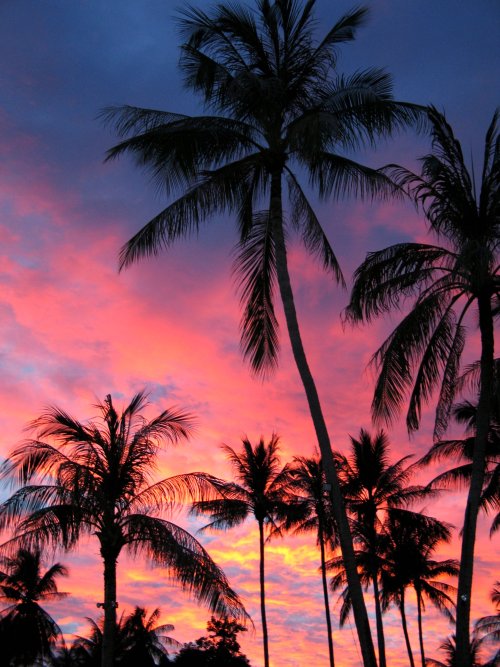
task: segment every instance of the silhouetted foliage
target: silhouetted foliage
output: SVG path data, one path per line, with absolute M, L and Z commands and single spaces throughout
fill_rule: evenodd
M 42 557 L 40 549 L 27 550 L 20 548 L 12 558 L 1 557 L 0 586 L 0 599 L 10 604 L 0 611 L 0 664 L 4 667 L 31 667 L 37 659 L 47 660 L 56 644 L 62 641 L 61 629 L 47 611 L 42 608 L 41 603 L 65 597 L 67 593 L 58 592 L 56 578 L 67 575 L 67 569 L 58 562 L 44 572 L 42 570 Z
M 250 663 L 245 655 L 241 653 L 237 637 L 238 633 L 246 631 L 246 628 L 237 622 L 226 617 L 218 618 L 212 616 L 207 625 L 208 636 L 202 637 L 194 642 L 183 647 L 178 654 L 173 662 L 180 667 L 249 667 Z

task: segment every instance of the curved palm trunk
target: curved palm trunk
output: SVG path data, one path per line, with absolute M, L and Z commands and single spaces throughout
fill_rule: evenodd
M 293 354 L 305 391 L 323 462 L 326 478 L 329 485 L 334 515 L 337 526 L 346 575 L 352 601 L 352 605 L 363 661 L 364 667 L 377 667 L 376 658 L 365 604 L 356 565 L 352 537 L 334 461 L 329 437 L 316 386 L 308 364 L 301 338 L 288 269 L 286 247 L 284 238 L 281 181 L 281 170 L 273 174 L 271 182 L 270 212 L 275 244 L 278 283 Z
M 328 589 L 326 570 L 325 545 L 322 529 L 320 527 L 319 536 L 321 563 L 321 569 L 323 589 L 325 608 L 325 612 L 327 628 L 327 632 L 329 653 L 330 667 L 334 667 L 334 653 L 332 633 L 331 615 L 330 613 Z
M 265 575 L 264 552 L 264 529 L 263 520 L 258 520 L 259 530 L 259 540 L 260 562 L 260 595 L 261 613 L 263 637 L 264 659 L 264 663 L 265 667 L 269 667 L 269 659 L 268 636 L 265 602 Z
M 103 555 L 104 565 L 104 616 L 103 639 L 101 662 L 101 667 L 114 667 L 115 663 L 115 652 L 116 620 L 117 616 L 116 607 L 116 558 L 112 555 Z
M 415 665 L 410 642 L 406 618 L 405 607 L 404 592 L 404 588 L 400 592 L 400 610 L 402 622 L 403 631 L 410 664 L 410 667 L 415 667 Z
M 378 583 L 378 574 L 376 571 L 372 573 L 372 579 L 375 605 L 376 625 L 377 631 L 378 655 L 380 667 L 386 667 L 385 640 L 383 628 L 382 613 L 380 599 L 380 593 Z
M 423 638 L 422 615 L 422 598 L 420 590 L 416 588 L 417 604 L 417 613 L 418 625 L 419 639 L 420 649 L 421 655 L 422 667 L 425 667 L 425 656 Z
M 470 648 L 470 614 L 476 528 L 482 490 L 484 481 L 486 450 L 491 408 L 491 397 L 493 388 L 494 350 L 494 336 L 493 321 L 489 294 L 481 294 L 478 300 L 481 341 L 480 380 L 480 393 L 477 413 L 475 445 L 473 454 L 471 478 L 464 519 L 459 578 L 458 582 L 456 626 L 456 645 L 457 667 L 471 667 L 472 663 Z

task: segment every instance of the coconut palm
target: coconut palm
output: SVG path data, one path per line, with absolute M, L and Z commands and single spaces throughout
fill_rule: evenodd
M 326 479 L 320 457 L 295 457 L 292 469 L 292 479 L 289 489 L 297 495 L 292 504 L 282 527 L 286 530 L 293 530 L 294 535 L 312 531 L 316 533 L 317 543 L 320 549 L 320 564 L 323 588 L 329 652 L 330 667 L 334 667 L 334 651 L 326 569 L 326 550 L 328 546 L 335 546 L 337 541 L 333 518 L 328 496 L 326 490 Z
M 146 609 L 137 606 L 133 611 L 126 615 L 122 614 L 117 623 L 116 631 L 115 662 L 122 667 L 154 667 L 159 664 L 167 664 L 167 647 L 181 648 L 181 644 L 164 633 L 169 632 L 175 628 L 170 624 L 157 625 L 161 612 L 157 607 L 147 619 Z M 99 666 L 103 647 L 103 622 L 96 623 L 93 619 L 87 618 L 90 625 L 90 632 L 88 637 L 78 636 L 73 647 L 73 654 L 84 667 Z
M 278 452 L 279 440 L 274 434 L 268 443 L 261 438 L 254 447 L 248 439 L 243 439 L 243 447 L 240 453 L 228 446 L 222 446 L 234 470 L 236 478 L 236 482 L 221 482 L 216 485 L 221 498 L 211 500 L 202 500 L 194 503 L 191 510 L 194 515 L 209 515 L 210 523 L 201 530 L 227 530 L 244 522 L 249 516 L 253 516 L 257 521 L 259 533 L 260 577 L 260 599 L 265 667 L 269 667 L 269 657 L 268 634 L 265 599 L 265 533 L 280 534 L 278 522 L 284 520 L 289 510 L 291 497 L 290 490 L 290 470 L 288 465 L 281 467 Z
M 430 602 L 453 623 L 454 598 L 456 594 L 456 588 L 439 578 L 458 576 L 459 566 L 457 559 L 436 560 L 434 554 L 438 546 L 443 542 L 449 542 L 451 535 L 450 527 L 434 518 L 419 514 L 396 510 L 389 514 L 384 530 L 386 539 L 384 553 L 384 566 L 381 571 L 383 605 L 386 609 L 391 602 L 395 602 L 400 610 L 405 638 L 411 666 L 414 666 L 405 613 L 405 590 L 412 587 L 416 594 L 418 630 L 422 667 L 425 667 L 424 635 L 422 618 L 426 600 Z
M 193 116 L 127 106 L 107 109 L 104 114 L 124 140 L 108 152 L 108 160 L 129 153 L 145 166 L 168 195 L 181 195 L 138 232 L 122 249 L 121 267 L 170 247 L 177 239 L 196 233 L 201 222 L 228 212 L 236 215 L 240 240 L 236 266 L 240 282 L 243 310 L 241 343 L 243 352 L 255 372 L 264 375 L 276 367 L 278 355 L 278 324 L 274 306 L 274 295 L 277 282 L 294 357 L 307 397 L 332 494 L 341 545 L 349 575 L 357 627 L 366 666 L 376 664 L 365 609 L 355 567 L 353 549 L 332 456 L 325 420 L 301 339 L 287 261 L 287 239 L 297 233 L 307 249 L 339 283 L 344 283 L 339 263 L 300 181 L 305 174 L 322 197 L 377 194 L 395 189 L 385 175 L 353 161 L 352 151 L 421 117 L 417 107 L 393 102 L 390 77 L 384 71 L 372 69 L 341 77 L 336 71 L 338 45 L 352 40 L 367 14 L 364 8 L 346 13 L 320 40 L 316 39 L 315 0 L 256 0 L 253 7 L 235 3 L 216 5 L 209 13 L 189 7 L 181 12 L 180 27 L 184 40 L 180 65 L 187 87 L 202 97 L 207 115 Z M 290 210 L 284 211 L 287 198 Z
M 3 569 L 0 573 L 0 600 L 10 603 L 0 613 L 0 632 L 3 657 L 6 665 L 29 666 L 39 659 L 48 658 L 55 645 L 62 640 L 62 633 L 58 625 L 48 612 L 42 607 L 41 603 L 63 598 L 68 594 L 57 591 L 57 578 L 68 574 L 67 569 L 60 563 L 54 564 L 44 572 L 42 568 L 42 555 L 40 549 L 27 550 L 20 548 L 12 558 L 3 556 L 2 561 Z
M 494 115 L 486 136 L 482 179 L 477 192 L 474 179 L 467 169 L 460 145 L 444 116 L 431 107 L 428 113 L 432 128 L 433 152 L 423 158 L 421 175 L 417 175 L 401 167 L 391 166 L 385 171 L 422 206 L 431 231 L 442 243 L 438 245 L 419 243 L 401 243 L 370 254 L 357 270 L 347 317 L 354 321 L 369 320 L 414 298 L 414 306 L 372 358 L 379 371 L 373 404 L 374 418 L 390 421 L 396 417 L 409 395 L 407 424 L 410 431 L 418 428 L 423 404 L 429 400 L 434 389 L 440 388 L 436 416 L 435 434 L 439 437 L 446 428 L 455 394 L 462 352 L 465 344 L 466 316 L 473 309 L 477 309 L 481 343 L 480 386 L 471 474 L 464 520 L 457 599 L 457 645 L 458 667 L 470 667 L 468 644 L 476 524 L 483 486 L 494 379 L 494 318 L 499 312 L 500 278 L 499 235 L 500 223 L 500 139 L 497 126 L 498 111 Z
M 424 498 L 433 492 L 421 486 L 408 484 L 415 467 L 407 465 L 412 456 L 406 456 L 393 463 L 389 462 L 389 441 L 387 435 L 381 430 L 372 437 L 366 429 L 361 429 L 358 439 L 351 436 L 351 453 L 349 457 L 336 452 L 336 458 L 341 478 L 344 497 L 351 518 L 355 540 L 358 545 L 357 559 L 362 581 L 373 586 L 380 667 L 386 667 L 385 645 L 379 587 L 379 575 L 382 562 L 384 549 L 380 542 L 385 539 L 383 527 L 385 519 L 398 508 L 404 507 L 417 500 Z M 341 620 L 346 620 L 351 604 L 350 590 L 344 599 L 346 605 L 341 612 Z M 338 572 L 333 584 L 334 590 L 346 583 L 343 575 Z M 329 566 L 334 569 L 343 568 L 342 559 L 333 559 Z M 406 516 L 411 517 L 413 513 L 408 511 Z
M 491 599 L 496 607 L 496 614 L 485 616 L 479 619 L 476 623 L 474 629 L 474 635 L 480 639 L 482 645 L 484 644 L 491 643 L 497 646 L 500 646 L 500 581 L 497 581 L 491 593 Z M 498 649 L 492 661 L 496 660 L 500 662 L 500 649 Z
M 160 515 L 177 501 L 194 497 L 210 485 L 207 475 L 192 473 L 158 481 L 152 481 L 159 449 L 163 441 L 176 442 L 188 436 L 192 421 L 190 414 L 170 409 L 148 421 L 141 414 L 147 403 L 145 392 L 139 392 L 119 415 L 109 395 L 96 406 L 100 414 L 99 419 L 83 424 L 58 407 L 51 407 L 30 425 L 36 437 L 15 448 L 1 470 L 1 477 L 19 484 L 20 488 L 0 506 L 0 529 L 13 528 L 16 533 L 7 545 L 50 545 L 70 550 L 76 547 L 81 538 L 92 535 L 97 537 L 104 566 L 104 599 L 99 605 L 104 609 L 102 667 L 110 667 L 113 663 L 117 600 L 116 579 L 118 558 L 124 548 L 133 556 L 142 555 L 166 569 L 174 580 L 213 610 L 241 616 L 242 606 L 222 573 L 199 542 L 185 530 Z

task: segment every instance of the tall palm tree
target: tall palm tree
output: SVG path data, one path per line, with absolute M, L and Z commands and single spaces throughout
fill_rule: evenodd
M 455 606 L 453 598 L 456 594 L 456 588 L 448 583 L 438 578 L 445 576 L 458 576 L 459 566 L 457 559 L 435 560 L 434 553 L 441 542 L 449 542 L 451 535 L 449 526 L 431 517 L 399 510 L 391 512 L 385 526 L 386 542 L 384 552 L 384 566 L 381 571 L 383 607 L 387 607 L 390 602 L 395 602 L 400 609 L 404 633 L 411 667 L 414 667 L 414 663 L 407 626 L 405 610 L 405 592 L 407 588 L 413 588 L 416 594 L 419 643 L 422 667 L 425 667 L 426 661 L 424 648 L 422 615 L 425 610 L 425 598 L 429 601 L 452 621 L 454 621 L 453 611 Z
M 357 558 L 363 581 L 373 586 L 380 667 L 386 667 L 385 642 L 379 586 L 379 578 L 383 549 L 380 542 L 383 537 L 383 528 L 385 519 L 398 508 L 404 507 L 417 500 L 428 496 L 432 491 L 421 486 L 408 484 L 415 467 L 407 465 L 411 456 L 406 456 L 393 463 L 389 462 L 389 441 L 387 435 L 381 430 L 374 436 L 362 428 L 358 438 L 351 437 L 351 455 L 347 457 L 339 453 L 335 453 L 342 483 L 343 493 L 351 518 L 356 543 L 360 545 Z M 351 606 L 350 590 L 345 600 L 347 604 L 342 613 L 342 619 L 346 618 Z M 344 584 L 344 576 L 339 573 L 334 582 L 334 589 Z M 342 559 L 333 559 L 329 565 L 334 568 L 343 567 Z M 408 511 L 408 518 L 414 513 Z
M 434 389 L 440 387 L 435 432 L 438 437 L 446 428 L 456 389 L 456 380 L 465 343 L 465 318 L 471 309 L 477 309 L 481 344 L 480 371 L 480 387 L 471 475 L 464 519 L 457 598 L 457 667 L 470 667 L 469 653 L 470 615 L 476 524 L 483 486 L 494 379 L 494 318 L 499 315 L 500 277 L 500 137 L 498 133 L 498 110 L 494 115 L 486 136 L 482 177 L 478 191 L 474 178 L 467 169 L 460 144 L 443 115 L 431 107 L 428 113 L 432 128 L 433 152 L 423 158 L 421 174 L 417 175 L 401 167 L 393 166 L 386 171 L 422 205 L 430 230 L 442 244 L 402 243 L 370 254 L 357 270 L 347 316 L 354 321 L 369 320 L 414 298 L 414 306 L 373 356 L 379 371 L 373 404 L 374 417 L 390 421 L 397 415 L 409 396 L 407 424 L 410 431 L 419 427 L 422 403 L 429 401 Z
M 326 550 L 328 545 L 333 546 L 337 541 L 332 512 L 326 490 L 326 479 L 320 457 L 295 457 L 293 466 L 291 470 L 292 475 L 290 490 L 298 495 L 294 499 L 283 525 L 284 529 L 288 530 L 293 529 L 294 534 L 315 531 L 320 549 L 320 562 L 324 599 L 329 653 L 330 667 L 334 667 L 334 651 L 326 569 Z
M 47 658 L 58 641 L 62 640 L 62 631 L 49 613 L 41 606 L 42 602 L 63 598 L 68 594 L 57 591 L 57 577 L 67 576 L 67 569 L 59 562 L 42 572 L 42 555 L 39 549 L 28 550 L 20 548 L 12 558 L 3 556 L 2 561 L 3 569 L 0 573 L 0 600 L 11 603 L 0 612 L 0 632 L 3 657 L 7 664 L 14 664 L 27 667 L 39 659 Z
M 209 515 L 210 523 L 202 529 L 227 530 L 244 522 L 249 516 L 253 516 L 258 523 L 260 564 L 260 599 L 265 667 L 269 667 L 269 652 L 265 597 L 265 563 L 264 552 L 266 526 L 273 535 L 280 532 L 278 522 L 284 520 L 289 509 L 290 501 L 290 470 L 288 465 L 281 467 L 278 452 L 279 440 L 274 434 L 268 443 L 261 438 L 254 447 L 248 439 L 243 439 L 243 447 L 240 453 L 228 446 L 222 446 L 235 472 L 236 481 L 217 484 L 218 491 L 221 497 L 213 500 L 202 500 L 194 503 L 191 510 L 194 515 Z
M 231 590 L 225 577 L 199 542 L 182 528 L 161 516 L 175 502 L 187 497 L 192 498 L 210 486 L 208 476 L 201 474 L 182 475 L 154 482 L 153 477 L 158 452 L 163 441 L 176 442 L 188 436 L 192 420 L 189 414 L 176 410 L 166 410 L 148 422 L 141 414 L 147 403 L 145 392 L 139 392 L 119 415 L 109 395 L 96 406 L 100 414 L 99 420 L 81 423 L 58 407 L 51 407 L 31 424 L 35 437 L 15 449 L 0 470 L 1 477 L 19 483 L 20 488 L 0 506 L 0 529 L 14 528 L 15 534 L 10 546 L 52 545 L 56 548 L 74 549 L 82 536 L 97 536 L 104 567 L 104 626 L 102 667 L 111 667 L 113 663 L 117 602 L 116 579 L 118 558 L 124 548 L 133 556 L 144 555 L 154 563 L 167 569 L 174 580 L 215 611 L 241 616 L 243 609 L 236 594 Z
M 315 33 L 314 0 L 256 0 L 253 7 L 234 3 L 217 5 L 208 13 L 190 6 L 181 13 L 180 26 L 184 40 L 180 65 L 188 88 L 201 96 L 207 113 L 199 117 L 128 106 L 106 109 L 104 115 L 124 140 L 107 153 L 110 160 L 129 152 L 147 169 L 167 194 L 181 195 L 141 229 L 122 249 L 121 267 L 170 247 L 177 239 L 196 233 L 201 222 L 226 212 L 236 215 L 240 240 L 236 266 L 240 281 L 243 310 L 241 342 L 243 352 L 256 373 L 265 375 L 278 364 L 278 323 L 273 305 L 277 282 L 296 365 L 303 383 L 329 483 L 353 599 L 354 610 L 365 666 L 374 666 L 375 658 L 361 588 L 357 579 L 352 542 L 333 461 L 329 437 L 316 388 L 302 343 L 288 267 L 286 239 L 297 232 L 306 248 L 340 284 L 344 283 L 339 263 L 300 182 L 305 173 L 321 196 L 372 195 L 395 189 L 385 175 L 354 162 L 348 155 L 355 149 L 420 118 L 420 111 L 415 106 L 393 102 L 390 76 L 375 68 L 344 77 L 336 73 L 338 45 L 352 40 L 366 16 L 366 8 L 347 12 L 319 41 Z M 290 211 L 284 210 L 287 198 Z

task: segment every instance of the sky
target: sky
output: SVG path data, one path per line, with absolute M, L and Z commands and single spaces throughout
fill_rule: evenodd
M 202 470 L 230 479 L 231 473 L 220 444 L 238 448 L 244 435 L 252 441 L 279 433 L 283 463 L 314 452 L 315 441 L 306 403 L 290 351 L 280 307 L 281 352 L 279 368 L 268 382 L 253 378 L 239 350 L 239 302 L 232 267 L 236 230 L 230 219 L 214 219 L 202 227 L 197 237 L 179 243 L 169 252 L 118 274 L 117 257 L 121 245 L 168 202 L 128 159 L 104 164 L 104 154 L 117 140 L 97 117 L 104 106 L 127 104 L 194 114 L 203 112 L 198 100 L 185 90 L 177 67 L 180 41 L 174 17 L 182 3 L 165 0 L 1 0 L 0 9 L 0 456 L 25 438 L 24 426 L 48 405 L 58 405 L 82 420 L 95 416 L 94 403 L 109 393 L 122 406 L 142 387 L 150 391 L 149 417 L 175 405 L 196 414 L 197 431 L 189 443 L 165 449 L 160 462 L 161 475 Z M 419 0 L 371 0 L 369 22 L 341 52 L 338 69 L 346 74 L 365 67 L 384 67 L 393 74 L 396 99 L 434 105 L 446 115 L 479 174 L 485 132 L 498 101 L 500 5 L 494 0 Z M 354 329 L 343 327 L 340 316 L 349 298 L 292 239 L 290 269 L 305 346 L 318 387 L 334 447 L 345 452 L 361 427 L 374 431 L 369 417 L 374 378 L 366 364 L 397 317 Z M 270 541 L 266 548 L 270 650 L 272 667 L 328 664 L 318 554 L 313 536 Z M 427 239 L 425 221 L 406 203 L 314 202 L 348 281 L 366 253 L 399 241 Z M 174 638 L 184 643 L 203 635 L 210 613 L 169 584 L 163 572 L 123 557 L 119 563 L 119 610 L 128 611 L 136 604 L 162 610 L 162 620 L 175 624 Z M 222 566 L 256 624 L 241 641 L 254 667 L 262 665 L 258 596 L 258 548 L 256 527 L 250 522 L 228 533 L 198 536 L 216 562 Z M 101 599 L 101 570 L 96 539 L 88 541 L 74 554 L 59 554 L 57 559 L 69 566 L 71 575 L 59 587 L 72 595 L 49 608 L 68 636 L 87 631 L 83 616 L 97 617 L 96 603 Z M 489 541 L 487 519 L 479 524 L 473 618 L 492 612 L 488 594 L 498 574 L 499 535 Z M 408 132 L 357 158 L 375 166 L 395 162 L 417 169 L 417 158 L 429 150 L 428 138 Z M 389 430 L 393 459 L 409 454 L 420 457 L 432 443 L 432 405 L 426 410 L 420 431 L 409 440 L 402 420 Z M 340 667 L 356 667 L 360 662 L 352 622 L 333 636 Z M 451 491 L 425 509 L 460 527 L 465 495 Z M 396 611 L 386 615 L 390 667 L 406 666 L 403 639 Z M 352 2 L 317 0 L 318 36 L 353 6 Z M 432 656 L 450 629 L 448 623 L 428 608 L 425 634 L 427 653 Z M 477 331 L 471 322 L 467 352 L 469 360 L 477 353 Z M 417 650 L 414 599 L 409 598 L 410 632 Z M 180 513 L 178 522 L 195 533 L 203 524 Z M 457 537 L 441 555 L 459 557 Z M 423 471 L 420 481 L 429 480 L 436 471 Z M 206 9 L 212 3 L 200 0 L 192 4 Z M 334 616 L 339 611 L 333 595 Z

